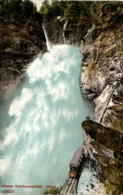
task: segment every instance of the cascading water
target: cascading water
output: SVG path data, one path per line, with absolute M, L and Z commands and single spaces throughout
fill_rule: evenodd
M 48 38 L 48 37 L 44 24 L 42 24 L 43 31 L 45 36 L 47 48 L 47 49 L 49 52 L 52 46 L 51 43 Z
M 82 145 L 83 135 L 81 128 L 81 122 L 90 111 L 81 96 L 79 85 L 79 80 L 80 68 L 82 57 L 78 49 L 65 45 L 59 45 L 53 47 L 49 52 L 45 53 L 42 57 L 39 55 L 34 62 L 32 62 L 27 70 L 25 77 L 25 81 L 20 85 L 9 100 L 1 102 L 0 107 L 1 112 L 0 115 L 1 126 L 0 135 L 0 180 L 1 178 L 0 184 L 8 185 L 40 185 L 45 186 L 50 185 L 61 186 L 65 182 L 69 168 L 69 163 L 73 154 L 77 148 Z M 40 194 L 41 190 L 40 188 L 13 188 L 16 193 L 29 194 Z M 0 188 L 1 191 L 5 188 Z

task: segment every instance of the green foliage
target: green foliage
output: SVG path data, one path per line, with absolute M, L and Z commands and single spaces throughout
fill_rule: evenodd
M 80 16 L 89 14 L 90 10 L 89 11 L 91 3 L 92 2 L 83 1 L 79 2 L 81 1 L 75 2 L 77 1 L 73 1 L 71 2 L 67 2 L 67 5 L 65 11 L 65 15 L 70 15 L 68 14 L 73 15 L 71 14 L 76 15 Z
M 51 4 L 50 5 L 48 1 L 45 1 L 43 2 L 41 7 L 40 12 L 46 20 L 50 20 L 56 17 L 57 16 L 61 16 L 65 17 L 72 16 L 74 17 L 75 15 L 79 17 L 83 16 L 90 15 L 91 11 L 90 12 L 92 2 L 86 1 L 63 1 L 53 0 Z
M 63 15 L 63 8 L 61 6 L 61 2 L 60 2 L 56 0 L 55 0 L 51 3 L 53 4 L 49 4 L 49 2 L 48 1 L 44 1 L 42 4 L 40 11 L 40 12 L 44 17 L 46 19 L 52 19 L 59 15 Z
M 49 189 L 44 191 L 43 194 L 60 194 L 60 188 L 56 187 L 56 188 Z
M 42 20 L 41 14 L 38 13 L 35 6 L 34 5 L 30 0 L 24 0 L 26 1 L 18 0 L 3 0 L 5 1 L 0 1 L 0 21 L 8 22 L 11 21 L 16 21 L 27 22 L 27 20 L 35 20 L 40 19 Z

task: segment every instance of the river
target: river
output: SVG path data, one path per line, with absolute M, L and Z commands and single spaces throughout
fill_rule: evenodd
M 32 188 L 26 187 L 24 188 L 14 187 L 16 185 L 42 185 L 44 190 L 47 185 L 61 186 L 66 180 L 69 169 L 69 163 L 73 154 L 80 145 L 81 147 L 83 140 L 83 131 L 81 128 L 81 123 L 90 112 L 90 108 L 82 97 L 80 90 L 79 83 L 80 70 L 82 61 L 82 56 L 79 50 L 74 47 L 66 45 L 58 45 L 52 47 L 49 52 L 46 52 L 43 56 L 38 55 L 36 59 L 31 63 L 26 72 L 24 80 L 18 87 L 8 100 L 0 102 L 0 179 L 0 185 L 13 185 L 12 189 L 15 190 L 16 194 L 41 194 L 41 188 Z M 2 190 L 6 188 L 0 188 Z

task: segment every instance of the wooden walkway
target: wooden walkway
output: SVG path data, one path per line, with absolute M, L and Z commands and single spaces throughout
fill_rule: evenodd
M 74 178 L 69 178 L 64 185 L 61 191 L 60 190 L 60 195 L 72 195 L 77 193 L 77 191 L 78 179 Z
M 68 178 L 65 183 L 60 192 L 60 195 L 75 195 L 77 194 L 77 190 L 79 179 L 80 176 L 83 170 L 83 168 L 84 164 L 83 164 L 80 170 L 79 176 L 76 178 Z M 83 151 L 85 159 L 88 159 L 88 155 L 91 156 L 90 147 L 90 139 L 87 135 L 84 143 L 83 146 Z

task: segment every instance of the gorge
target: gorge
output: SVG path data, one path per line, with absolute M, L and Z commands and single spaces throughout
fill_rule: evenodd
M 84 12 L 81 16 L 72 11 L 65 15 L 64 16 L 59 12 L 49 19 L 46 14 L 42 14 L 44 18 L 44 26 L 46 30 L 48 38 L 52 45 L 66 44 L 73 45 L 79 48 L 84 57 L 83 61 L 83 65 L 81 70 L 80 85 L 83 94 L 94 106 L 94 119 L 97 123 L 94 125 L 90 123 L 84 124 L 85 130 L 89 133 L 92 138 L 91 146 L 92 145 L 94 149 L 93 155 L 97 160 L 101 167 L 100 181 L 104 184 L 109 195 L 122 195 L 122 177 L 123 179 L 122 170 L 122 157 L 121 142 L 115 138 L 119 137 L 122 141 L 122 133 L 123 126 L 122 122 L 123 108 L 123 84 L 122 80 L 123 66 L 123 59 L 122 55 L 123 47 L 123 2 L 93 2 L 92 5 L 84 8 Z M 26 21 L 22 26 L 22 22 L 18 21 L 1 22 L 0 27 L 0 42 L 1 46 L 0 51 L 1 56 L 0 79 L 0 88 L 1 86 L 0 95 L 1 99 L 7 99 L 11 92 L 14 91 L 19 81 L 24 79 L 24 73 L 28 63 L 31 62 L 34 57 L 41 52 L 46 52 L 46 42 L 44 33 L 42 27 L 42 19 L 40 18 L 32 23 Z M 104 132 L 106 132 L 107 140 L 103 141 Z M 118 136 L 112 136 L 113 142 L 110 135 L 116 135 Z M 93 132 L 97 132 L 95 137 Z M 117 143 L 114 146 L 112 148 L 113 143 Z M 102 134 L 102 140 L 99 139 Z M 88 128 L 93 127 L 91 130 Z

